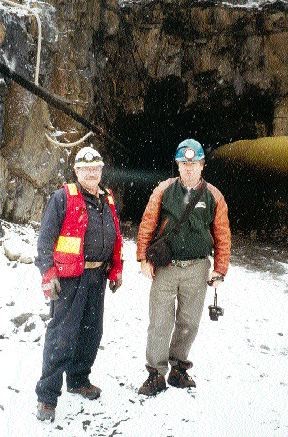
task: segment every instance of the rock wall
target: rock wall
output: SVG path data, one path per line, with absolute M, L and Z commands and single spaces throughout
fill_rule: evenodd
M 270 96 L 275 106 L 275 116 L 273 134 L 288 133 L 286 104 L 288 88 L 288 52 L 286 43 L 288 34 L 288 9 L 285 4 L 267 6 L 260 9 L 233 8 L 219 4 L 217 6 L 198 2 L 194 5 L 187 1 L 178 2 L 162 2 L 139 6 L 130 6 L 122 16 L 122 40 L 122 44 L 126 39 L 125 53 L 121 52 L 120 71 L 119 70 L 119 56 L 109 50 L 109 43 L 105 47 L 109 55 L 109 60 L 118 71 L 116 78 L 116 87 L 119 99 L 127 113 L 144 110 L 145 92 L 151 81 L 162 81 L 170 75 L 181 79 L 185 89 L 182 104 L 184 108 L 191 108 L 194 104 L 204 108 L 214 104 L 219 96 L 223 99 L 222 103 L 223 107 L 235 104 L 235 100 L 252 92 L 256 95 Z M 286 118 L 280 123 L 280 115 Z
M 127 120 L 141 119 L 147 130 L 157 129 L 167 133 L 166 124 L 168 119 L 172 133 L 172 149 L 181 135 L 195 133 L 207 148 L 234 140 L 272 135 L 288 135 L 288 13 L 286 5 L 280 3 L 253 9 L 230 7 L 226 5 L 182 0 L 177 2 L 163 1 L 119 4 L 114 0 L 50 0 L 33 4 L 38 8 L 43 24 L 43 46 L 41 56 L 40 83 L 48 90 L 62 97 L 75 111 L 91 120 L 123 145 L 123 166 L 136 164 L 130 156 L 137 156 L 142 163 L 149 158 L 145 142 L 136 145 L 128 142 L 132 133 Z M 32 96 L 17 85 L 6 80 L 0 82 L 0 136 L 5 112 L 1 149 L 0 172 L 1 181 L 0 214 L 7 219 L 20 222 L 39 220 L 48 194 L 65 179 L 72 176 L 71 161 L 76 151 L 57 147 L 49 143 L 44 134 L 48 133 L 63 142 L 78 140 L 87 131 L 70 118 Z M 10 8 L 0 6 L 0 61 L 8 62 L 17 72 L 32 80 L 34 73 L 37 39 L 37 25 L 34 17 L 17 13 Z M 119 158 L 119 144 L 105 137 L 94 136 L 93 141 L 112 165 L 114 157 Z
M 44 198 L 46 194 L 46 184 L 52 179 L 59 161 L 59 152 L 51 148 L 45 140 L 44 133 L 50 126 L 50 114 L 46 105 L 27 91 L 5 77 L 1 87 L 4 98 L 0 98 L 1 118 L 0 124 L 3 128 L 0 133 L 1 143 L 1 153 L 0 170 L 1 183 L 0 214 L 8 219 L 19 222 L 26 222 L 31 219 L 39 220 L 44 204 Z M 0 62 L 4 63 L 24 77 L 34 81 L 35 72 L 38 30 L 35 16 L 28 14 L 24 10 L 17 7 L 6 7 L 1 4 L 0 11 Z M 54 22 L 54 9 L 50 5 L 42 4 L 37 10 L 41 16 L 43 40 L 41 55 L 40 76 L 41 83 L 45 86 L 49 83 L 50 61 L 55 49 L 56 36 Z

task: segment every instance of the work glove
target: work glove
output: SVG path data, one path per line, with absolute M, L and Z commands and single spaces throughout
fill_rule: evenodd
M 207 282 L 208 285 L 213 287 L 217 289 L 222 282 L 224 281 L 224 276 L 220 273 L 215 271 L 211 271 L 213 272 L 211 273 L 208 281 Z
M 43 274 L 41 287 L 46 299 L 50 298 L 52 300 L 56 300 L 59 298 L 59 294 L 61 290 L 60 284 L 57 276 L 57 272 L 55 267 L 51 267 L 50 269 Z
M 116 292 L 119 287 L 121 287 L 122 283 L 122 275 L 121 275 L 115 280 L 110 280 L 109 285 L 110 290 L 114 293 Z

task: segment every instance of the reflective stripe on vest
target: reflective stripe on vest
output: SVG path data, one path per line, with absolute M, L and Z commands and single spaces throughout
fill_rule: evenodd
M 64 187 L 67 202 L 66 209 L 66 213 L 59 236 L 54 249 L 54 266 L 56 267 L 59 277 L 72 277 L 81 275 L 84 270 L 84 238 L 88 222 L 88 216 L 85 201 L 82 194 L 78 189 L 76 184 L 65 184 Z
M 57 242 L 55 249 L 56 253 L 57 252 L 76 254 L 80 255 L 81 242 L 81 238 L 79 237 L 72 237 L 68 236 L 60 235 Z M 78 195 L 78 191 L 77 187 L 75 183 L 69 183 L 71 184 L 67 184 L 68 191 L 70 196 L 76 196 Z
M 81 237 L 72 237 L 60 235 L 58 239 L 55 251 L 64 253 L 79 254 L 80 254 L 81 241 Z
M 106 189 L 107 193 L 108 191 L 107 201 L 109 205 L 113 205 L 115 204 L 114 201 L 113 196 L 109 193 L 111 193 L 111 190 L 110 189 Z
M 67 184 L 67 186 L 69 193 L 71 196 L 78 195 L 78 191 L 77 187 L 75 183 L 70 183 L 72 184 Z

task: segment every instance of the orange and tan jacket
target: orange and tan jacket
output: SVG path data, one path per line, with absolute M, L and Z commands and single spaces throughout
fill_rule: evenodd
M 224 197 L 220 191 L 211 184 L 207 183 L 207 187 L 200 200 L 207 200 L 213 207 L 211 223 L 204 229 L 207 234 L 207 239 L 211 239 L 211 248 L 214 247 L 214 270 L 224 275 L 227 273 L 230 258 L 231 238 L 228 215 L 228 209 Z M 163 206 L 163 194 L 169 187 L 168 191 L 172 189 L 172 184 L 179 184 L 179 178 L 170 178 L 165 181 L 161 182 L 154 190 L 149 200 L 143 215 L 138 232 L 137 245 L 137 260 L 140 261 L 146 259 L 146 251 L 156 234 L 158 235 L 165 234 L 167 220 L 162 218 Z M 209 248 L 207 253 L 203 253 L 203 255 L 208 255 L 212 252 Z M 197 214 L 196 207 L 190 215 Z M 191 227 L 191 233 L 193 233 L 193 227 Z M 209 202 L 209 198 L 211 198 L 211 202 Z

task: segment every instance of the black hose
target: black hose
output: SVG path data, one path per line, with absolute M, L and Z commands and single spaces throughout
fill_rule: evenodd
M 129 153 L 128 149 L 122 144 L 117 140 L 112 137 L 106 133 L 104 133 L 103 129 L 95 125 L 85 118 L 77 113 L 61 100 L 61 97 L 52 94 L 48 92 L 41 86 L 37 85 L 21 76 L 9 68 L 4 64 L 0 62 L 0 72 L 6 77 L 10 78 L 21 86 L 40 98 L 57 109 L 61 111 L 72 118 L 77 122 L 96 134 L 101 135 L 105 137 L 110 141 L 116 144 L 124 150 Z

